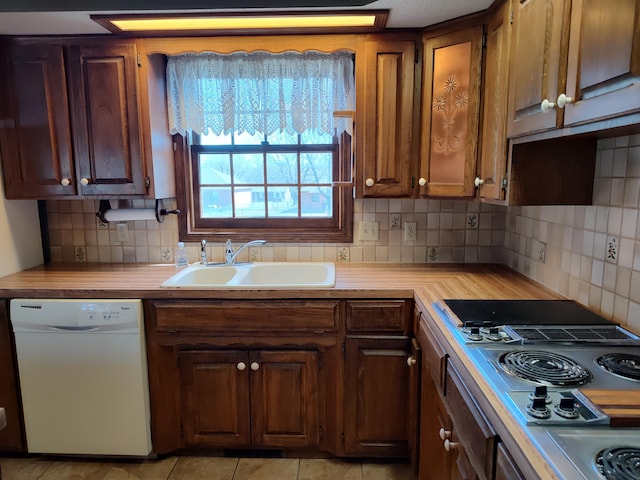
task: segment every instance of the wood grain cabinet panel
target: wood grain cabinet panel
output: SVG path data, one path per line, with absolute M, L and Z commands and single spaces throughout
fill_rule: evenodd
M 453 33 L 424 39 L 424 66 L 422 102 L 420 189 L 421 195 L 449 197 L 470 197 L 474 195 L 478 149 L 483 26 L 480 25 Z
M 180 366 L 182 399 L 182 424 L 186 447 L 318 447 L 319 438 L 318 351 L 258 351 L 212 350 L 208 351 L 187 351 L 179 353 L 178 358 Z
M 415 137 L 414 130 L 415 69 L 416 42 L 412 39 L 403 39 L 395 35 L 393 39 L 382 36 L 364 36 L 359 38 L 356 59 L 356 183 L 355 187 L 356 197 L 412 197 L 412 178 L 415 168 L 413 159 Z
M 618 0 L 613 4 L 605 0 L 573 0 L 571 5 L 571 19 L 566 89 L 565 93 L 572 101 L 564 106 L 564 126 L 572 126 L 592 121 L 606 119 L 640 111 L 640 0 Z
M 496 10 L 490 13 L 487 22 L 484 72 L 482 129 L 481 146 L 478 169 L 478 178 L 479 198 L 486 200 L 504 200 L 507 186 L 506 172 L 507 168 L 507 139 L 506 135 L 509 68 L 509 57 L 511 34 L 510 15 L 511 1 L 506 1 Z
M 45 45 L 32 42 L 8 42 L 3 46 L 4 56 L 2 67 L 0 105 L 2 122 L 0 129 L 0 155 L 2 159 L 5 194 L 7 198 L 38 198 L 50 196 L 74 196 L 77 192 L 74 171 L 74 160 L 64 62 L 63 45 L 54 43 Z
M 391 332 L 407 333 L 409 328 L 409 317 L 411 310 L 409 301 L 400 300 L 396 301 L 388 300 L 375 301 L 371 300 L 350 300 L 346 302 L 347 315 L 346 313 L 347 331 Z
M 345 369 L 345 415 L 344 442 L 345 452 L 350 455 L 395 456 L 408 456 L 409 417 L 408 419 L 410 370 L 407 361 L 411 354 L 409 337 L 382 337 L 376 336 L 362 337 L 346 338 Z
M 510 65 L 508 127 L 508 136 L 512 137 L 559 127 L 562 123 L 562 111 L 551 106 L 544 112 L 541 107 L 543 100 L 554 103 L 565 87 L 568 38 L 566 34 L 569 22 L 571 5 L 571 0 L 519 0 L 513 2 L 513 34 Z
M 144 195 L 147 190 L 144 174 L 145 170 L 142 155 L 141 133 L 138 107 L 137 64 L 136 48 L 133 42 L 115 43 L 111 42 L 107 44 L 71 46 L 69 56 L 70 78 L 73 93 L 71 100 L 74 113 L 74 135 L 78 160 L 78 172 L 82 195 L 95 195 L 99 194 Z

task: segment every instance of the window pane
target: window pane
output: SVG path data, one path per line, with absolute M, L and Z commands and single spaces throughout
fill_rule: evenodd
M 332 201 L 332 187 L 301 187 L 301 201 L 302 217 L 331 217 L 333 208 Z
M 236 187 L 234 190 L 234 199 L 236 206 L 235 212 L 237 218 L 264 218 L 266 214 L 265 209 L 265 204 L 264 191 L 263 187 Z
M 332 135 L 322 132 L 313 131 L 309 129 L 301 134 L 301 144 L 333 144 L 333 139 Z
M 326 184 L 332 182 L 332 154 L 329 152 L 324 152 L 320 153 L 305 153 L 301 154 L 301 183 L 305 184 L 314 183 Z
M 200 135 L 200 145 L 231 145 L 231 139 L 232 137 L 230 133 L 226 135 L 222 133 L 221 135 L 215 135 L 209 130 L 207 134 Z
M 230 187 L 205 187 L 201 189 L 200 203 L 201 216 L 205 218 L 228 218 L 232 217 L 232 195 Z
M 284 131 L 277 131 L 272 134 L 267 136 L 267 140 L 270 145 L 294 145 L 298 144 L 298 133 L 292 133 L 290 134 Z
M 233 155 L 233 179 L 235 184 L 263 184 L 264 182 L 263 157 L 264 158 L 262 153 L 237 153 Z
M 272 184 L 298 184 L 297 153 L 269 153 L 267 156 L 267 183 Z
M 234 135 L 234 145 L 260 145 L 264 140 L 264 134 L 256 131 L 254 134 L 249 134 L 251 133 L 245 131 L 241 133 L 235 132 Z
M 217 185 L 226 185 L 230 184 L 230 178 L 229 174 L 230 170 L 230 156 L 227 154 L 200 154 L 198 158 L 200 163 L 199 165 L 200 171 L 200 184 Z
M 298 192 L 297 187 L 268 187 L 267 191 L 269 203 L 268 204 L 269 209 L 268 216 L 271 217 L 298 217 Z

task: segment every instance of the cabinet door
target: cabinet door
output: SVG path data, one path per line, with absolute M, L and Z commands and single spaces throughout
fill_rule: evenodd
M 455 197 L 468 197 L 473 195 L 478 151 L 478 138 L 482 50 L 482 25 L 459 32 L 425 39 L 421 148 L 421 177 L 419 181 L 421 188 L 420 195 Z
M 406 337 L 363 337 L 347 337 L 345 353 L 345 424 L 344 433 L 346 453 L 350 455 L 408 456 L 408 418 L 409 370 L 407 359 L 410 355 L 410 340 Z
M 524 480 L 525 476 L 521 473 L 506 447 L 505 447 L 503 443 L 498 443 L 496 451 L 496 461 L 495 480 Z
M 572 99 L 572 103 L 564 107 L 564 125 L 569 126 L 593 120 L 604 119 L 640 110 L 640 26 L 640 2 L 636 0 L 616 0 L 615 5 L 606 0 L 573 0 L 572 7 L 566 95 Z
M 448 480 L 451 471 L 452 455 L 449 451 L 445 450 L 443 442 L 452 430 L 451 422 L 447 414 L 430 370 L 431 367 L 423 351 L 421 379 L 420 433 L 419 480 Z
M 3 163 L 5 192 L 7 198 L 40 198 L 51 196 L 76 195 L 73 171 L 73 155 L 63 51 L 62 45 L 37 43 L 16 44 L 9 45 L 3 62 L 1 116 L 4 120 L 0 128 L 0 151 Z
M 0 300 L 0 404 L 5 410 L 7 425 L 0 433 L 0 452 L 25 452 L 25 446 L 22 429 L 22 416 L 19 393 L 18 379 L 11 330 L 5 300 Z
M 77 156 L 77 169 L 83 195 L 142 195 L 146 193 L 138 110 L 136 49 L 132 42 L 124 42 L 70 47 L 69 64 L 71 79 L 70 85 L 74 94 L 72 98 Z
M 565 83 L 567 35 L 571 5 L 571 0 L 518 0 L 513 2 L 513 39 L 510 64 L 509 113 L 508 136 L 512 137 L 562 126 L 562 109 L 556 109 L 552 106 L 544 113 L 541 108 L 543 100 L 555 103 L 559 93 L 563 91 Z
M 510 41 L 510 1 L 507 1 L 488 18 L 486 37 L 485 78 L 483 94 L 482 144 L 478 171 L 479 194 L 481 198 L 497 200 L 501 200 L 505 198 L 507 153 L 507 143 L 506 134 L 508 87 L 509 70 L 508 65 Z
M 252 441 L 254 446 L 273 447 L 316 447 L 319 443 L 318 351 L 255 351 L 250 353 Z
M 247 447 L 251 444 L 250 423 L 249 368 L 247 351 L 188 351 L 179 353 L 178 357 L 181 380 L 182 410 L 182 427 L 186 447 Z
M 414 168 L 412 152 L 414 113 L 415 42 L 408 40 L 389 40 L 377 38 L 365 40 L 358 48 L 356 62 L 356 131 L 356 197 L 407 197 L 412 195 L 412 172 Z

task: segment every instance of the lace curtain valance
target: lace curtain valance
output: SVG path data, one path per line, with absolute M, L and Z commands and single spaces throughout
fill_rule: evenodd
M 209 129 L 215 134 L 241 132 L 271 134 L 278 130 L 294 133 L 302 133 L 307 130 L 333 134 L 335 129 L 351 131 L 351 125 L 337 125 L 333 115 L 334 111 L 355 110 L 355 94 L 352 53 L 346 52 L 324 54 L 316 52 L 272 54 L 263 52 L 224 55 L 211 53 L 201 54 L 188 54 L 169 57 L 167 67 L 167 80 L 169 127 L 172 134 L 192 131 L 199 134 L 207 133 Z

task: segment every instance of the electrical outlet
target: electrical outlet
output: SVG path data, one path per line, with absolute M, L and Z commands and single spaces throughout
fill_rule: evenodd
M 120 224 L 116 224 L 117 236 L 117 240 L 120 242 L 127 242 L 129 241 L 129 237 L 128 226 L 126 223 L 118 223 Z
M 407 242 L 415 242 L 417 237 L 416 224 L 416 222 L 404 222 L 404 241 Z
M 359 235 L 360 241 L 378 241 L 379 233 L 379 222 L 372 222 L 360 221 L 359 224 Z
M 536 247 L 534 251 L 534 258 L 540 262 L 545 264 L 546 250 L 546 243 L 538 241 Z
M 618 258 L 618 241 L 617 237 L 612 236 L 608 236 L 607 239 L 606 249 L 605 256 L 605 261 L 613 264 L 617 264 Z

